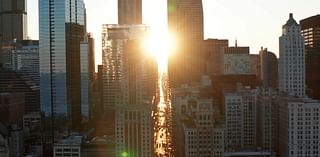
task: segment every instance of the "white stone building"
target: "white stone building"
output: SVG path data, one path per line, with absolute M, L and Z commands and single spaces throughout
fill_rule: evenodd
M 279 104 L 280 108 L 279 127 L 279 155 L 282 157 L 320 157 L 320 102 L 312 99 L 306 98 L 280 98 Z
M 187 108 L 187 114 L 189 117 L 189 119 L 183 121 L 184 151 L 184 157 L 196 157 L 200 156 L 215 157 L 222 157 L 224 152 L 224 126 L 219 124 L 218 119 L 219 113 L 218 108 L 213 105 L 213 99 L 196 99 L 189 101 Z
M 279 63 L 278 67 L 279 73 L 279 87 L 280 91 L 286 92 L 290 95 L 302 97 L 306 96 L 305 95 L 305 66 L 304 40 L 304 39 L 300 32 L 300 27 L 298 23 L 294 19 L 291 13 L 289 19 L 286 23 L 282 28 L 282 35 L 279 39 Z
M 243 87 L 239 87 L 236 91 L 225 91 L 224 94 L 225 116 L 225 125 L 226 129 L 225 138 L 226 136 L 225 143 L 225 148 L 227 152 L 231 152 L 246 148 L 256 148 L 256 106 L 258 92 L 256 89 L 252 89 Z
M 128 153 L 130 156 L 153 157 L 153 132 L 151 112 L 151 105 L 147 104 L 145 105 L 133 105 L 118 107 L 116 109 L 115 129 L 116 133 L 116 157 L 121 157 Z

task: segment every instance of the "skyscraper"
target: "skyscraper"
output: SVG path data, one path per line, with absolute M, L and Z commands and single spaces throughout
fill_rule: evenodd
M 220 70 L 222 70 L 223 62 L 223 51 L 225 47 L 228 47 L 228 40 L 212 39 L 208 39 L 204 41 L 205 45 L 205 52 L 207 56 L 207 65 L 206 74 L 211 75 L 215 75 L 224 73 Z
M 142 24 L 142 0 L 118 0 L 118 24 Z
M 259 53 L 260 60 L 259 71 L 258 77 L 261 82 L 262 86 L 267 87 L 272 87 L 276 88 L 277 87 L 278 77 L 278 61 L 276 55 L 273 53 L 268 51 L 268 50 L 266 47 L 265 49 L 261 48 L 261 50 Z
M 147 34 L 149 27 L 142 25 L 103 25 L 102 42 L 102 47 L 103 55 L 102 53 L 103 65 L 103 94 L 104 110 L 109 111 L 114 110 L 116 105 L 124 105 L 141 104 L 142 102 L 149 101 L 150 103 L 155 93 L 156 81 L 157 80 L 152 77 L 157 75 L 152 74 L 152 71 L 156 72 L 156 66 L 152 66 L 153 64 L 150 58 L 148 58 L 142 53 L 144 52 L 140 45 L 141 45 L 141 39 Z M 154 85 L 147 85 L 153 81 Z
M 225 148 L 227 152 L 230 151 L 232 152 L 247 148 L 256 148 L 256 117 L 257 99 L 258 91 L 255 89 L 250 89 L 242 87 L 234 91 L 225 90 L 224 94 L 225 116 L 226 133 L 225 138 Z
M 279 120 L 278 118 L 279 126 L 279 133 L 278 137 L 279 143 L 279 150 L 278 155 L 282 157 L 289 157 L 312 156 L 320 156 L 319 145 L 319 120 L 320 102 L 316 100 L 308 98 L 296 98 L 281 96 L 277 101 L 277 106 L 279 106 Z
M 319 73 L 320 65 L 320 15 L 316 15 L 302 20 L 300 22 L 302 35 L 304 36 L 305 42 L 305 54 L 306 77 L 306 84 L 308 89 L 311 89 L 311 93 L 307 93 L 312 97 L 318 99 L 320 99 L 320 71 Z
M 205 73 L 206 65 L 205 53 L 203 52 L 202 47 L 204 35 L 203 20 L 203 15 L 202 0 L 168 0 L 168 22 L 169 32 L 173 34 L 177 41 L 177 48 L 173 54 L 169 59 L 169 78 L 171 86 L 178 86 L 182 84 L 200 81 L 201 75 Z
M 23 40 L 27 38 L 27 13 L 26 0 L 0 0 L 0 38 L 2 38 L 0 41 L 2 40 L 7 41 L 9 41 L 16 38 L 18 40 Z
M 153 130 L 152 119 L 150 115 L 152 114 L 151 105 L 149 104 L 145 104 L 143 105 L 136 105 L 116 107 L 115 127 L 116 139 L 116 157 L 121 157 L 126 156 L 123 154 L 129 154 L 129 156 L 153 157 Z
M 24 76 L 29 77 L 32 82 L 37 85 L 39 85 L 40 80 L 39 71 L 39 41 L 37 40 L 23 40 L 25 41 L 20 41 L 16 43 L 12 51 L 11 56 L 12 70 Z
M 279 56 L 280 54 L 278 67 L 279 71 L 279 90 L 287 93 L 293 95 L 301 97 L 305 96 L 305 66 L 304 41 L 303 37 L 300 32 L 300 27 L 293 17 L 293 14 L 290 14 L 289 19 L 286 23 L 282 28 L 282 35 L 279 39 Z
M 85 30 L 84 4 L 82 0 L 66 0 L 62 1 L 44 0 L 39 0 L 39 30 L 40 74 L 41 106 L 41 110 L 45 116 L 44 118 L 47 130 L 52 131 L 50 136 L 54 136 L 53 134 L 59 127 L 59 130 L 65 130 L 68 128 L 74 130 L 79 130 L 81 119 L 81 88 L 80 65 L 80 42 L 84 40 Z

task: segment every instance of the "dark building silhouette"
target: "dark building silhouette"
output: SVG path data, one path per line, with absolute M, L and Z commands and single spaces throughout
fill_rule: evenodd
M 316 15 L 316 16 L 309 17 L 300 21 L 301 31 L 305 41 L 305 56 L 306 80 L 307 88 L 311 91 L 307 94 L 310 96 L 317 99 L 320 99 L 320 46 L 320 15 Z
M 0 122 L 7 125 L 12 124 L 18 124 L 21 126 L 22 126 L 22 122 L 23 116 L 24 111 L 23 111 L 25 103 L 25 98 L 24 93 L 6 93 L 0 92 Z
M 19 40 L 23 40 L 27 38 L 27 11 L 26 0 L 0 0 L 0 41 L 2 40 L 9 41 L 15 39 Z
M 223 63 L 223 52 L 224 48 L 228 47 L 228 40 L 212 39 L 208 39 L 204 41 L 205 47 L 205 52 L 207 56 L 207 68 L 206 73 L 209 75 L 218 75 L 223 73 L 222 69 Z
M 142 24 L 142 0 L 118 0 L 118 24 Z
M 104 109 L 103 104 L 104 104 L 103 101 L 103 65 L 98 65 L 97 81 L 98 88 L 97 86 L 98 95 L 99 103 L 98 102 L 96 109 L 97 107 L 97 111 L 101 114 L 103 114 Z
M 225 89 L 229 89 L 233 90 L 238 88 L 237 87 L 241 84 L 243 86 L 247 86 L 253 89 L 256 88 L 257 84 L 257 79 L 256 75 L 252 74 L 238 74 L 236 75 L 215 75 L 211 76 L 212 86 L 212 93 L 211 93 L 213 97 L 217 102 L 219 105 L 220 103 L 219 108 L 222 113 L 224 113 L 225 107 L 224 109 L 223 102 L 223 92 Z
M 175 87 L 187 83 L 196 82 L 200 81 L 202 75 L 205 73 L 206 65 L 205 53 L 203 51 L 202 47 L 204 35 L 203 20 L 203 15 L 202 0 L 168 0 L 168 24 L 169 32 L 173 34 L 177 41 L 177 47 L 174 53 L 170 56 L 169 61 L 169 74 L 170 86 Z
M 40 95 L 39 87 L 31 83 L 31 81 L 21 75 L 18 75 L 16 72 L 9 70 L 4 69 L 0 67 L 0 93 L 23 93 L 24 95 L 24 106 L 23 113 L 26 114 L 40 111 Z
M 89 79 L 91 83 L 94 80 L 95 76 L 95 66 L 96 68 L 95 63 L 95 47 L 94 45 L 95 41 L 92 34 L 90 33 L 87 34 L 88 44 L 88 51 L 89 51 L 88 57 L 88 61 L 89 75 Z
M 44 116 L 44 129 L 49 132 L 46 132 L 47 137 L 55 138 L 54 132 L 64 131 L 68 129 L 75 131 L 79 131 L 81 128 L 81 88 L 81 42 L 84 41 L 86 35 L 85 30 L 85 10 L 83 0 L 50 1 L 46 0 L 39 0 L 39 34 L 40 70 L 41 104 L 41 110 Z
M 259 53 L 260 62 L 258 75 L 261 85 L 265 87 L 271 87 L 276 88 L 278 85 L 278 60 L 275 54 L 271 52 L 270 52 L 265 48 L 266 49 L 261 48 L 261 50 Z

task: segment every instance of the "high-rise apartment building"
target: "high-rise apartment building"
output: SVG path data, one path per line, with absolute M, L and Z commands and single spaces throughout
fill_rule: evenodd
M 10 41 L 14 39 L 21 40 L 27 39 L 27 1 L 25 0 L 0 0 L 0 42 L 3 41 Z
M 305 42 L 305 57 L 306 81 L 307 89 L 311 89 L 311 90 L 310 94 L 308 91 L 308 96 L 310 96 L 316 99 L 320 99 L 320 75 L 319 71 L 320 67 L 320 15 L 314 15 L 316 16 L 309 17 L 300 21 L 302 35 L 304 36 Z
M 152 112 L 151 108 L 151 104 L 138 105 L 136 104 L 132 104 L 128 106 L 120 106 L 116 107 L 115 125 L 116 131 L 115 129 L 116 135 L 115 133 L 116 145 L 116 157 L 123 157 L 125 153 L 130 156 L 134 156 L 153 157 L 153 127 L 151 114 Z
M 319 122 L 320 116 L 320 102 L 316 100 L 310 99 L 297 98 L 287 97 L 281 97 L 278 102 L 279 110 L 279 137 L 278 135 L 279 143 L 279 156 L 284 157 L 305 157 L 309 156 L 311 157 L 315 157 L 320 155 L 320 131 L 319 133 L 320 126 Z
M 278 103 L 275 101 L 277 97 L 277 92 L 271 88 L 263 88 L 265 89 L 260 89 L 260 92 L 257 99 L 257 110 L 256 108 L 257 114 L 257 147 L 264 151 L 270 152 L 270 153 L 274 152 L 278 152 L 278 122 L 279 110 Z
M 118 0 L 118 24 L 142 24 L 142 0 Z
M 213 105 L 213 99 L 200 99 L 202 98 L 196 99 L 192 98 L 190 99 L 185 99 L 188 103 L 184 111 L 184 115 L 180 117 L 180 122 L 182 122 L 181 130 L 182 130 L 181 135 L 176 135 L 177 139 L 177 143 L 181 142 L 180 146 L 183 151 L 181 154 L 186 157 L 208 156 L 221 157 L 223 156 L 224 148 L 224 126 L 219 124 L 219 120 L 216 118 L 220 115 L 217 106 Z
M 261 49 L 259 52 L 259 60 L 260 60 L 258 72 L 259 81 L 261 82 L 262 86 L 267 87 L 271 87 L 276 88 L 278 85 L 278 60 L 275 54 L 271 52 L 266 48 L 265 49 L 261 48 Z
M 279 73 L 279 90 L 286 92 L 291 95 L 302 97 L 306 96 L 305 95 L 305 62 L 304 43 L 304 39 L 300 32 L 300 27 L 298 23 L 294 19 L 292 14 L 290 14 L 289 19 L 286 23 L 282 28 L 282 35 L 279 39 L 279 56 L 280 54 L 278 67 Z
M 168 27 L 169 31 L 176 39 L 176 49 L 174 53 L 170 56 L 168 68 L 169 68 L 169 74 L 170 86 L 175 87 L 188 83 L 197 82 L 201 80 L 201 75 L 205 74 L 206 66 L 206 56 L 203 50 L 204 31 L 203 22 L 203 13 L 202 0 L 168 0 Z
M 196 84 L 190 85 L 186 85 L 172 89 L 173 122 L 173 139 L 175 139 L 173 142 L 175 150 L 175 156 L 196 157 L 200 156 L 204 156 L 223 157 L 224 150 L 225 134 L 225 127 L 223 123 L 223 118 L 219 109 L 218 103 L 216 99 L 212 99 L 212 96 L 208 96 L 205 90 L 210 88 L 210 79 L 203 77 L 203 82 Z
M 49 131 L 51 137 L 58 129 L 61 131 L 70 128 L 75 131 L 80 130 L 81 116 L 81 76 L 80 72 L 81 68 L 80 63 L 80 42 L 84 40 L 85 32 L 85 12 L 83 0 L 69 0 L 63 1 L 41 0 L 39 2 L 39 41 L 40 65 L 41 110 L 45 116 L 44 118 L 46 126 L 43 126 Z
M 226 129 L 225 140 L 225 148 L 226 152 L 240 151 L 241 149 L 254 148 L 256 147 L 256 120 L 257 97 L 258 93 L 256 89 L 247 89 L 243 87 L 238 87 L 238 89 L 234 91 L 224 91 L 225 117 L 225 125 Z

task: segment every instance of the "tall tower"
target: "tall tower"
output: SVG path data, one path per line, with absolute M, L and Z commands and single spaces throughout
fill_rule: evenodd
M 142 24 L 142 0 L 118 0 L 118 24 Z
M 302 20 L 300 22 L 302 35 L 304 36 L 305 41 L 306 73 L 306 84 L 308 89 L 311 89 L 310 95 L 309 94 L 307 95 L 316 99 L 320 99 L 320 75 L 319 71 L 320 67 L 320 15 L 316 15 Z
M 39 0 L 39 30 L 40 76 L 41 110 L 44 115 L 45 124 L 44 128 L 48 131 L 50 137 L 54 138 L 54 134 L 57 130 L 64 131 L 68 129 L 75 131 L 79 130 L 79 128 L 81 121 L 81 97 L 80 56 L 80 42 L 84 40 L 85 13 L 83 0 L 65 0 L 61 1 L 49 0 Z
M 282 28 L 282 35 L 279 39 L 279 55 L 280 55 L 278 68 L 279 70 L 279 87 L 280 91 L 283 91 L 295 96 L 304 97 L 305 95 L 305 66 L 304 41 L 303 37 L 300 32 L 300 27 L 294 19 L 292 13 L 290 13 L 289 19 L 286 23 Z
M 10 41 L 16 38 L 18 40 L 23 40 L 27 38 L 27 11 L 26 0 L 0 0 L 0 42 L 3 41 Z
M 260 61 L 259 72 L 258 76 L 260 81 L 261 81 L 262 86 L 267 87 L 272 87 L 276 88 L 277 87 L 278 77 L 278 62 L 277 58 L 275 54 L 271 52 L 266 48 L 265 49 L 261 48 L 261 49 L 259 52 L 259 57 Z
M 151 59 L 143 54 L 143 49 L 140 47 L 142 38 L 148 33 L 149 27 L 142 25 L 103 25 L 102 41 L 103 74 L 103 94 L 104 108 L 106 112 L 114 110 L 116 106 L 123 105 L 141 104 L 146 101 L 151 102 L 155 93 L 156 81 L 156 70 L 155 62 Z
M 169 78 L 171 86 L 178 86 L 182 84 L 187 83 L 196 82 L 200 80 L 202 74 L 205 72 L 206 64 L 204 53 L 202 50 L 202 45 L 204 36 L 203 23 L 203 15 L 202 0 L 168 0 L 168 23 L 169 31 L 176 37 L 177 43 L 177 48 L 169 60 Z

